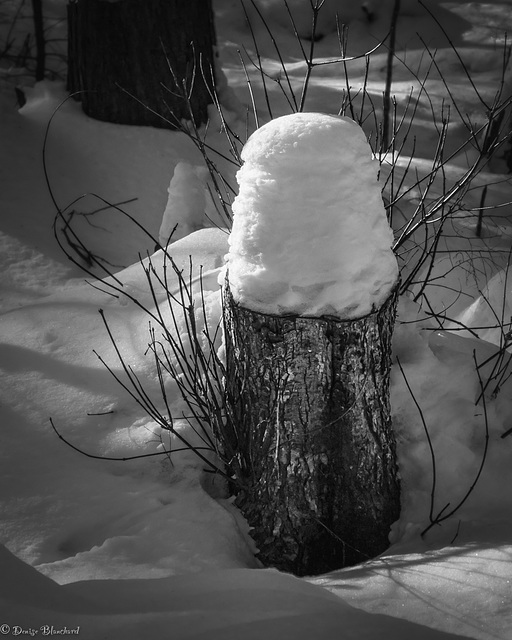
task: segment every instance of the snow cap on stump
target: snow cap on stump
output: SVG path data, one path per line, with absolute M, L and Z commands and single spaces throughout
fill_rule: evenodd
M 233 204 L 233 226 L 229 241 L 228 268 L 229 285 L 235 301 L 245 307 L 263 313 L 278 315 L 292 314 L 317 317 L 328 315 L 346 319 L 361 317 L 380 307 L 390 294 L 399 277 L 397 263 L 391 248 L 393 236 L 387 221 L 377 177 L 377 167 L 362 129 L 349 118 L 318 113 L 296 113 L 275 119 L 258 129 L 248 140 L 242 151 L 243 166 L 238 173 L 239 193 Z

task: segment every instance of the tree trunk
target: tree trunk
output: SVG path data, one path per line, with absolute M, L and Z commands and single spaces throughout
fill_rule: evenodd
M 44 80 L 46 71 L 46 42 L 44 30 L 44 21 L 42 4 L 42 0 L 32 0 L 33 18 L 36 47 L 36 61 L 35 80 L 38 82 Z
M 236 502 L 249 523 L 263 563 L 297 575 L 318 574 L 375 557 L 389 546 L 388 538 L 391 524 L 399 518 L 400 494 L 394 439 L 390 420 L 389 379 L 391 360 L 391 340 L 396 311 L 397 287 L 382 308 L 367 316 L 353 320 L 265 315 L 242 307 L 233 301 L 227 278 L 224 293 L 227 376 L 227 396 L 230 410 L 228 451 L 235 456 L 232 467 L 238 487 Z
M 213 70 L 213 48 L 215 41 L 211 0 L 75 0 L 68 3 L 68 54 L 69 60 L 68 89 L 72 92 L 80 92 L 84 112 L 94 118 L 115 123 L 173 128 L 183 119 L 199 124 L 207 122 L 207 107 L 212 101 L 211 93 L 214 85 Z

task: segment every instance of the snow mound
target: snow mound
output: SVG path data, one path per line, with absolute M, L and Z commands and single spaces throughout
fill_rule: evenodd
M 296 113 L 273 120 L 256 131 L 249 139 L 241 153 L 244 164 L 237 174 L 240 190 L 233 204 L 234 217 L 228 257 L 229 283 L 235 300 L 242 305 L 262 313 L 312 316 L 333 315 L 343 319 L 362 317 L 381 305 L 389 295 L 398 278 L 397 262 L 391 248 L 393 236 L 387 221 L 377 178 L 377 167 L 361 128 L 349 118 L 318 113 Z
M 159 232 L 159 242 L 164 248 L 170 240 L 173 242 L 205 226 L 206 221 L 218 218 L 213 202 L 207 187 L 209 172 L 206 166 L 193 165 L 187 162 L 179 162 L 176 166 L 168 190 L 168 200 Z
M 384 614 L 430 626 L 428 638 L 435 638 L 436 629 L 458 638 L 465 637 L 483 640 L 510 640 L 512 625 L 512 586 L 510 578 L 511 545 L 495 543 L 491 544 L 473 543 L 454 545 L 431 551 L 382 556 L 357 567 L 350 568 L 312 579 L 312 583 L 322 586 L 342 598 L 344 602 L 355 605 L 362 610 L 376 614 Z M 493 525 L 496 540 L 509 529 L 509 524 L 502 527 Z M 402 638 L 399 634 L 390 637 L 383 626 L 381 638 Z M 410 635 L 411 640 L 421 636 Z
M 510 266 L 496 273 L 487 283 L 480 294 L 469 307 L 464 310 L 455 320 L 454 324 L 457 328 L 462 325 L 470 329 L 482 339 L 499 346 L 504 343 L 504 333 L 512 327 L 508 320 L 512 318 L 512 270 Z
M 79 635 L 81 639 L 137 640 L 142 637 L 155 638 L 226 640 L 281 640 L 285 638 L 331 640 L 377 640 L 384 638 L 427 640 L 454 640 L 459 637 L 407 621 L 358 610 L 325 589 L 271 569 L 265 570 L 236 569 L 205 572 L 159 579 L 81 581 L 64 586 L 53 583 L 0 546 L 0 610 L 3 614 L 1 630 L 2 635 Z

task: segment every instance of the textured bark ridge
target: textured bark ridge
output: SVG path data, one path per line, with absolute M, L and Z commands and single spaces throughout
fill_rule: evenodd
M 227 395 L 230 408 L 230 452 L 236 452 L 233 467 L 239 487 L 236 502 L 250 524 L 263 563 L 299 575 L 317 574 L 366 560 L 379 554 L 389 546 L 388 537 L 391 524 L 399 518 L 400 492 L 394 440 L 390 419 L 389 382 L 392 332 L 396 313 L 397 294 L 395 290 L 381 309 L 363 318 L 346 321 L 328 318 L 284 317 L 260 314 L 236 304 L 226 281 L 224 298 L 227 363 Z
M 74 0 L 68 3 L 68 56 L 69 62 L 68 87 L 71 92 L 82 91 L 79 95 L 85 113 L 96 119 L 122 124 L 152 126 L 171 129 L 183 119 L 199 124 L 208 122 L 207 106 L 212 102 L 213 79 L 212 74 L 215 38 L 211 0 L 125 0 L 113 2 L 101 0 Z M 182 97 L 190 92 L 189 103 Z

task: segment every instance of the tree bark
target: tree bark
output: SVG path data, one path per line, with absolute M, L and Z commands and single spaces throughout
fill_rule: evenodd
M 72 92 L 78 92 L 85 113 L 96 119 L 123 124 L 147 125 L 175 129 L 182 119 L 193 121 L 198 125 L 207 122 L 207 105 L 213 102 L 211 95 L 214 86 L 213 63 L 215 38 L 211 0 L 116 0 L 72 0 L 68 5 L 68 56 L 69 60 L 68 89 Z
M 35 80 L 38 82 L 44 80 L 46 71 L 46 42 L 44 30 L 44 21 L 42 4 L 42 0 L 32 0 L 33 17 L 36 46 L 36 61 Z
M 227 279 L 224 294 L 227 377 L 226 385 L 229 413 L 227 445 L 238 490 L 236 502 L 249 523 L 263 563 L 297 575 L 318 574 L 375 557 L 389 546 L 390 525 L 400 517 L 400 492 L 394 438 L 391 426 L 389 394 L 389 376 L 391 364 L 391 340 L 396 311 L 397 287 L 382 308 L 367 316 L 353 320 L 265 315 L 240 306 L 233 300 Z

